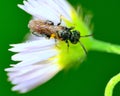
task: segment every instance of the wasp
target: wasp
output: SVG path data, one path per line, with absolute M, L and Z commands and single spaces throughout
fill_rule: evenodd
M 51 37 L 55 39 L 55 40 L 59 40 L 64 41 L 66 42 L 68 47 L 69 47 L 69 41 L 73 44 L 77 44 L 79 42 L 81 45 L 85 53 L 87 54 L 87 52 L 84 46 L 80 41 L 80 37 L 88 37 L 92 35 L 89 35 L 81 36 L 79 31 L 75 30 L 74 29 L 73 31 L 74 27 L 71 27 L 69 28 L 65 26 L 61 26 L 61 19 L 60 21 L 56 26 L 52 21 L 46 20 L 47 21 L 39 20 L 31 20 L 28 25 L 28 28 L 29 26 L 31 32 L 35 35 L 40 36 L 44 36 L 48 38 L 52 38 Z

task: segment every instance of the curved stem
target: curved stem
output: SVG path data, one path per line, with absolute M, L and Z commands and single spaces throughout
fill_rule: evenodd
M 106 87 L 105 90 L 104 96 L 112 96 L 113 94 L 113 90 L 115 86 L 119 81 L 120 83 L 120 73 L 116 75 L 108 82 Z

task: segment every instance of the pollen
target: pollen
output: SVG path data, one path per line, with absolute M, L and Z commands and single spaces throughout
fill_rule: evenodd
M 55 34 L 51 34 L 51 37 L 49 38 L 55 38 Z

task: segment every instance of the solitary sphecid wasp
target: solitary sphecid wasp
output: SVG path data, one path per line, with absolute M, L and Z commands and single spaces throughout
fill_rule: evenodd
M 69 42 L 67 41 L 69 41 L 73 44 L 77 44 L 79 42 L 81 45 L 85 53 L 87 54 L 87 52 L 84 46 L 80 41 L 80 37 L 88 37 L 92 35 L 89 35 L 81 36 L 79 31 L 75 30 L 74 29 L 73 31 L 74 27 L 71 27 L 69 28 L 65 26 L 61 26 L 60 24 L 61 24 L 61 20 L 60 19 L 60 23 L 57 24 L 58 25 L 53 25 L 55 24 L 51 21 L 47 20 L 46 21 L 40 20 L 31 20 L 28 25 L 28 26 L 33 34 L 39 36 L 44 36 L 48 38 L 52 38 L 51 37 L 55 38 L 55 40 L 59 40 L 64 41 L 66 42 L 68 47 L 69 47 Z

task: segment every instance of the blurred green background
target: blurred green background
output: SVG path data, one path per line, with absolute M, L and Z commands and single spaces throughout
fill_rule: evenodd
M 31 17 L 31 16 L 26 13 L 22 10 L 17 7 L 17 3 L 22 3 L 22 0 L 1 0 L 0 7 L 0 33 L 1 31 L 0 38 L 0 56 L 1 54 L 0 62 L 1 60 L 0 67 L 0 96 L 104 96 L 104 90 L 106 85 L 110 78 L 111 78 L 115 75 L 120 72 L 120 55 L 111 54 L 93 51 L 89 52 L 88 54 L 88 58 L 82 63 L 78 69 L 72 69 L 67 72 L 61 72 L 51 80 L 43 85 L 25 94 L 20 94 L 16 92 L 12 92 L 11 89 L 12 85 L 7 80 L 6 72 L 4 72 L 4 68 L 9 67 L 9 64 L 14 63 L 10 58 L 13 53 L 9 52 L 8 53 L 9 44 L 17 43 L 22 42 L 24 35 L 30 31 L 27 27 L 28 22 Z M 93 17 L 92 21 L 94 24 L 94 37 L 97 39 L 116 44 L 120 44 L 120 1 L 118 0 L 69 0 L 73 6 L 81 5 L 86 9 L 84 10 L 89 10 L 93 13 L 94 17 Z M 113 96 L 120 96 L 120 84 L 116 84 L 118 85 L 115 87 Z

